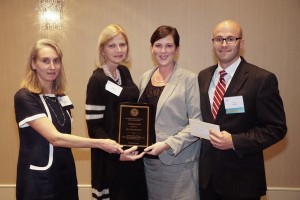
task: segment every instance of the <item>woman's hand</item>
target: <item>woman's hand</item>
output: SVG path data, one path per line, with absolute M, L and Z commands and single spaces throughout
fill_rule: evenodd
M 122 154 L 124 152 L 121 145 L 116 142 L 116 141 L 109 139 L 99 139 L 101 140 L 100 143 L 101 143 L 99 147 L 101 149 L 109 153 Z
M 138 147 L 136 146 L 134 146 L 126 150 L 123 150 L 125 151 L 121 154 L 120 155 L 120 161 L 134 161 L 143 157 L 145 153 L 146 152 L 143 152 L 139 154 L 138 153 L 137 149 Z
M 156 156 L 158 155 L 167 149 L 171 147 L 167 144 L 163 142 L 156 142 L 156 143 L 144 149 L 144 153 L 145 152 L 150 155 Z

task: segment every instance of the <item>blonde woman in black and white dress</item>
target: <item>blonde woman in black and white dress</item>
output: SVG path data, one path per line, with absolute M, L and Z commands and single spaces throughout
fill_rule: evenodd
M 106 152 L 111 153 L 128 155 L 130 157 L 130 153 L 122 150 L 121 146 L 113 140 L 109 139 L 92 139 L 71 135 L 71 110 L 73 106 L 70 100 L 65 94 L 66 81 L 62 61 L 62 52 L 56 43 L 47 39 L 40 39 L 34 46 L 31 51 L 26 69 L 26 75 L 21 85 L 21 89 L 15 94 L 14 101 L 16 120 L 19 128 L 20 146 L 17 170 L 16 195 L 17 200 L 28 199 L 74 200 L 78 199 L 78 192 L 75 165 L 72 153 L 70 148 L 78 148 L 82 147 L 93 148 L 99 148 Z
M 103 29 L 99 37 L 98 43 L 99 63 L 90 78 L 87 86 L 86 109 L 86 120 L 89 134 L 91 138 L 109 138 L 116 141 L 118 137 L 117 122 L 118 105 L 123 102 L 137 102 L 139 91 L 137 86 L 133 81 L 129 69 L 123 64 L 128 61 L 129 47 L 128 38 L 126 33 L 123 28 L 115 24 L 111 24 Z M 145 179 L 143 162 L 140 158 L 145 154 L 134 151 L 137 147 L 133 147 L 130 151 L 132 150 L 132 155 L 129 160 L 126 154 L 112 155 L 102 150 L 96 149 L 92 149 L 91 156 L 92 178 L 92 195 L 95 200 L 109 199 L 112 200 L 147 200 L 147 191 Z M 130 160 L 135 162 L 122 162 Z

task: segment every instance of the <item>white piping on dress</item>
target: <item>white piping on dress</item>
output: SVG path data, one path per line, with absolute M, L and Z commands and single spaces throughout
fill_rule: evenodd
M 30 164 L 30 169 L 33 170 L 40 170 L 40 171 L 49 169 L 52 165 L 53 161 L 53 146 L 50 142 L 49 144 L 49 157 L 48 164 L 46 166 L 42 167 L 31 165 Z M 42 94 L 39 95 L 41 99 L 47 113 L 48 117 L 52 123 L 52 120 L 50 112 L 48 108 L 48 106 L 47 106 Z
M 32 121 L 36 119 L 43 118 L 41 117 L 46 117 L 46 114 L 42 113 L 40 114 L 38 114 L 27 118 L 19 122 L 19 124 L 18 124 L 20 128 L 24 128 L 29 126 L 28 122 Z

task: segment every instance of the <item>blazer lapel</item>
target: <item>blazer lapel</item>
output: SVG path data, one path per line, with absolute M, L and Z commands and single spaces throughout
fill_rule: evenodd
M 248 74 L 249 70 L 247 67 L 247 63 L 242 57 L 242 60 L 237 69 L 224 95 L 224 97 L 228 97 L 237 96 L 238 92 L 244 84 L 248 77 Z M 217 116 L 216 121 L 222 116 L 226 115 L 226 111 L 224 103 L 224 100 L 223 100 L 220 106 L 219 112 L 218 112 Z
M 247 64 L 245 60 L 242 57 L 242 60 L 237 69 L 233 77 L 229 86 L 226 91 L 224 96 L 235 96 L 243 85 L 246 80 L 247 80 L 248 76 L 249 69 L 247 68 Z
M 165 86 L 161 95 L 159 98 L 156 111 L 156 118 L 157 118 L 164 104 L 169 97 L 174 91 L 176 87 L 179 82 L 178 80 L 182 73 L 182 72 L 179 67 L 178 69 L 176 64 L 175 67 L 173 74 L 170 77 L 168 82 Z
M 207 112 L 208 113 L 209 113 L 208 117 L 210 122 L 214 122 L 214 120 L 211 109 L 209 95 L 208 93 L 211 81 L 215 71 L 217 69 L 217 65 L 213 66 L 209 71 L 209 73 L 207 77 L 208 80 L 204 82 L 203 88 L 205 92 L 206 96 L 207 97 L 203 100 L 205 101 L 204 105 L 210 105 L 203 109 L 208 109 Z
M 141 79 L 140 86 L 139 85 L 140 89 L 139 87 L 140 91 L 139 98 L 139 100 L 142 94 L 143 94 L 145 89 L 146 89 L 147 85 L 149 82 L 150 80 L 151 82 L 151 78 L 153 74 L 157 68 L 156 67 L 155 69 L 148 71 L 146 75 Z

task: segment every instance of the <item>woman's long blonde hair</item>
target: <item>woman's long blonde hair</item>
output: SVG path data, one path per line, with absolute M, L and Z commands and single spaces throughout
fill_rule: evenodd
M 31 51 L 25 71 L 25 77 L 22 82 L 21 84 L 21 88 L 25 88 L 31 92 L 39 94 L 44 93 L 46 92 L 43 87 L 38 78 L 36 71 L 32 67 L 32 63 L 36 61 L 38 54 L 40 50 L 46 47 L 50 47 L 54 49 L 56 52 L 61 62 L 61 67 L 58 76 L 53 83 L 52 88 L 52 92 L 55 94 L 64 94 L 66 86 L 66 79 L 64 69 L 62 62 L 62 59 L 63 55 L 61 50 L 57 44 L 53 41 L 49 39 L 41 39 L 36 42 L 36 44 L 32 47 Z

